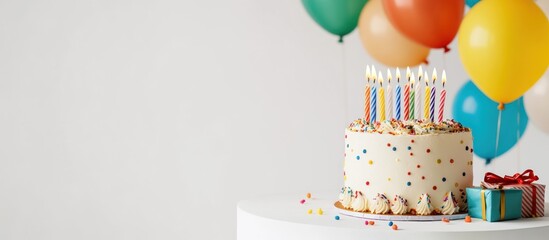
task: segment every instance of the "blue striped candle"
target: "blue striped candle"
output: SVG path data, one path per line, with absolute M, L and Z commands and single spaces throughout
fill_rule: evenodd
M 376 121 L 377 103 L 376 101 L 377 97 L 377 90 L 375 86 L 375 81 L 374 84 L 371 89 L 371 103 L 370 109 L 371 111 L 370 113 L 371 121 L 369 122 L 373 123 Z

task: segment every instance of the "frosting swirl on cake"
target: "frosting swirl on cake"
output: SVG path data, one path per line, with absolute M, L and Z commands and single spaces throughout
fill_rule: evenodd
M 377 133 L 397 135 L 420 135 L 446 133 L 465 132 L 470 132 L 470 129 L 455 121 L 450 119 L 435 123 L 433 122 L 415 119 L 403 121 L 394 119 L 371 123 L 363 119 L 357 119 L 350 124 L 348 128 L 350 131 L 357 132 L 362 132 Z
M 378 193 L 376 197 L 373 200 L 373 207 L 370 208 L 373 214 L 385 214 L 389 212 L 390 208 L 389 204 L 389 200 L 387 198 L 384 194 L 380 194 Z
M 441 210 L 442 214 L 447 215 L 453 214 L 458 212 L 459 210 L 459 208 L 456 201 L 454 196 L 452 192 L 450 190 L 445 196 L 443 201 L 443 205 L 441 206 Z
M 417 215 L 427 215 L 431 214 L 432 211 L 431 202 L 430 198 L 428 194 L 422 194 L 417 204 L 417 208 L 416 211 Z
M 398 195 L 396 195 L 391 206 L 391 210 L 393 214 L 399 215 L 406 214 L 408 211 L 408 204 L 407 200 Z
M 356 192 L 355 194 L 355 198 L 352 204 L 352 209 L 356 211 L 362 212 L 367 211 L 367 201 L 364 197 L 362 193 L 363 192 Z
M 349 209 L 351 207 L 352 199 L 352 190 L 349 188 L 347 188 L 344 193 L 343 196 L 342 200 L 340 201 L 343 207 L 347 209 Z

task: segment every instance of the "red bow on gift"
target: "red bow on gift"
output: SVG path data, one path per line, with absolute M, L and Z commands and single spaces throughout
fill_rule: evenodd
M 533 170 L 529 169 L 527 169 L 521 174 L 517 173 L 512 176 L 504 175 L 506 176 L 502 177 L 491 172 L 489 172 L 485 173 L 484 182 L 488 183 L 504 185 L 519 184 L 529 184 L 540 179 L 535 175 L 534 174 Z

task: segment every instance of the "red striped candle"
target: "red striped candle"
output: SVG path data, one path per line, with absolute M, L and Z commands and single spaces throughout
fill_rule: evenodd
M 404 120 L 409 120 L 410 108 L 410 86 L 408 82 L 405 86 L 404 93 Z
M 442 122 L 444 117 L 443 118 L 445 105 L 446 94 L 445 85 L 446 79 L 446 75 L 445 70 L 443 70 L 442 77 L 442 84 L 443 88 L 441 92 L 439 105 L 439 109 L 438 122 Z

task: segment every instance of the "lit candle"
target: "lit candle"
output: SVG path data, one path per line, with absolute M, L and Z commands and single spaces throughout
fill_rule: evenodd
M 397 80 L 396 93 L 396 97 L 395 102 L 396 106 L 395 108 L 396 114 L 396 119 L 399 120 L 401 119 L 401 93 L 400 80 L 401 76 L 399 68 L 397 68 L 396 76 Z
M 383 85 L 383 77 L 381 71 L 379 73 L 379 81 L 380 85 L 379 94 L 380 114 L 380 121 L 384 121 L 385 119 L 386 114 L 385 113 L 385 97 Z
M 415 77 L 413 73 L 411 74 L 410 85 L 410 119 L 414 119 L 415 117 L 415 92 L 414 87 Z
M 376 83 L 377 76 L 375 71 L 375 67 L 372 67 L 372 75 L 373 83 L 371 89 L 371 99 L 370 110 L 370 121 L 371 123 L 375 123 L 376 122 L 377 104 L 377 92 L 375 83 Z
M 445 87 L 446 79 L 446 75 L 445 70 L 443 70 L 442 77 L 442 89 L 440 97 L 439 110 L 438 121 L 441 122 L 443 121 L 444 109 L 445 105 L 446 93 Z
M 431 122 L 434 122 L 435 114 L 435 110 L 434 112 L 435 107 L 435 103 L 436 91 L 435 83 L 437 76 L 436 67 L 433 71 L 432 78 L 432 84 L 430 96 L 430 118 Z
M 370 119 L 370 80 L 371 74 L 369 64 L 366 69 L 365 77 L 367 81 L 365 90 L 365 94 L 364 113 L 364 118 L 367 123 Z
M 420 90 L 421 85 L 420 83 L 421 79 L 423 76 L 423 71 L 421 65 L 419 68 L 418 77 L 418 81 L 414 83 L 415 85 L 415 109 L 416 119 L 421 119 L 421 88 Z
M 410 114 L 410 83 L 409 85 L 410 79 L 410 71 L 409 67 L 407 67 L 406 76 L 408 81 L 405 85 L 404 90 L 404 120 L 409 120 Z
M 387 74 L 388 82 L 386 90 L 387 90 L 387 119 L 390 120 L 394 117 L 392 117 L 393 113 L 393 93 L 391 88 L 391 84 L 392 77 L 391 73 L 389 69 L 387 69 Z
M 427 121 L 429 120 L 429 111 L 430 101 L 429 103 L 430 97 L 430 88 L 428 84 L 427 74 L 426 71 L 424 75 L 425 79 L 425 88 L 424 105 L 424 120 Z

